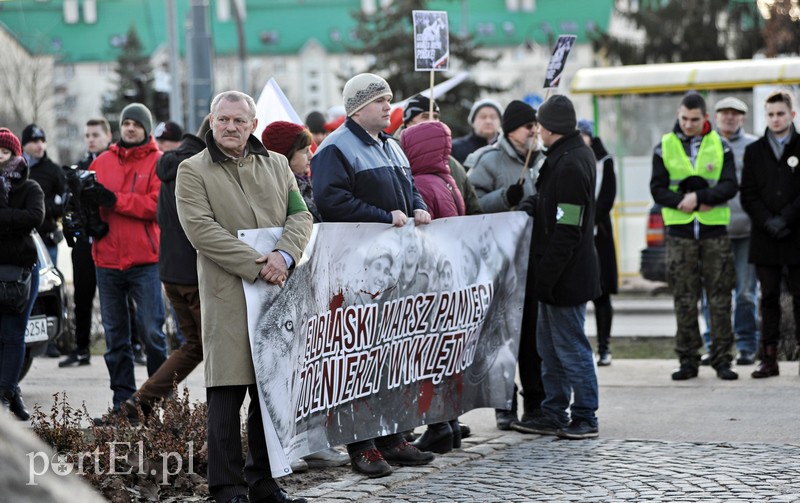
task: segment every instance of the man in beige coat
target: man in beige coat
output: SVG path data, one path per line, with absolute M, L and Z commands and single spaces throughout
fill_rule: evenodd
M 279 487 L 271 475 L 248 334 L 245 297 L 241 280 L 252 282 L 261 280 L 282 286 L 290 269 L 300 258 L 312 232 L 312 219 L 299 192 L 295 179 L 284 157 L 270 154 L 253 134 L 257 124 L 255 104 L 251 97 L 236 91 L 219 93 L 212 101 L 210 116 L 211 130 L 206 136 L 207 149 L 182 163 L 178 171 L 176 192 L 178 215 L 189 240 L 198 251 L 198 274 L 201 303 L 203 307 L 202 326 L 208 412 L 208 480 L 210 493 L 217 502 L 243 502 L 250 501 L 283 503 L 287 502 L 304 503 L 305 498 L 292 499 Z M 274 250 L 264 256 L 237 238 L 237 229 L 283 227 L 284 231 Z M 243 468 L 239 411 L 247 392 L 250 397 L 247 426 L 249 451 Z

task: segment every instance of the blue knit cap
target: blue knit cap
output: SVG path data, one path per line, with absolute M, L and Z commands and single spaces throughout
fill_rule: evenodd
M 586 119 L 580 119 L 577 124 L 577 129 L 582 133 L 587 135 L 591 138 L 594 138 L 594 125 L 593 121 Z

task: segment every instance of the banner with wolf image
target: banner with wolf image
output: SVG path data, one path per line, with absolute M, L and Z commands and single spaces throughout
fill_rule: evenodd
M 325 448 L 412 429 L 420 425 L 455 419 L 462 413 L 478 407 L 511 408 L 532 222 L 522 211 L 436 220 L 428 225 L 416 227 L 412 222 L 401 228 L 371 223 L 343 223 L 317 224 L 303 256 L 282 288 L 258 280 L 254 285 L 243 281 L 248 311 L 248 327 L 273 477 L 290 474 L 289 461 Z M 239 231 L 240 238 L 264 254 L 272 250 L 280 234 L 280 228 Z

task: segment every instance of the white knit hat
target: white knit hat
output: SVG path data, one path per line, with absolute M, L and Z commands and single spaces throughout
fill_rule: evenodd
M 393 94 L 388 84 L 384 79 L 377 75 L 369 73 L 362 73 L 350 79 L 345 85 L 343 91 L 343 98 L 346 116 L 350 117 L 364 107 L 373 101 L 381 97 L 386 96 L 392 97 Z

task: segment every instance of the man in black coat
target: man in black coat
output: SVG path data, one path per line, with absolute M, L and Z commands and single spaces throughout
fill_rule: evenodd
M 87 233 L 75 237 L 71 254 L 73 270 L 75 331 L 76 348 L 66 358 L 59 363 L 60 368 L 89 365 L 91 359 L 90 348 L 92 321 L 92 314 L 96 289 L 96 274 L 94 262 L 92 256 L 92 239 Z M 97 157 L 107 149 L 112 140 L 111 126 L 105 118 L 88 119 L 85 126 L 84 137 L 87 149 L 86 156 L 74 165 L 75 172 L 70 175 L 77 177 L 88 171 L 91 164 Z M 70 197 L 79 197 L 74 192 Z M 70 178 L 72 184 L 77 178 Z
M 762 319 L 761 335 L 762 360 L 758 368 L 751 374 L 755 379 L 779 375 L 777 356 L 777 346 L 780 335 L 779 329 L 781 316 L 780 297 L 782 272 L 785 265 L 788 270 L 788 285 L 793 297 L 793 309 L 795 320 L 795 336 L 800 343 L 800 281 L 800 138 L 793 124 L 795 113 L 792 109 L 792 97 L 787 91 L 776 91 L 767 97 L 765 105 L 767 120 L 767 129 L 763 137 L 747 146 L 745 151 L 741 187 L 741 201 L 752 222 L 749 261 L 756 265 L 756 273 L 761 286 L 760 306 Z
M 547 147 L 547 159 L 541 169 L 537 183 L 537 195 L 526 199 L 519 207 L 533 214 L 535 222 L 531 250 L 534 255 L 536 297 L 539 302 L 539 315 L 537 325 L 537 348 L 542 360 L 542 379 L 546 396 L 542 404 L 542 416 L 516 425 L 515 429 L 528 433 L 555 435 L 571 440 L 598 437 L 598 388 L 592 350 L 584 330 L 586 302 L 601 296 L 599 268 L 593 237 L 595 214 L 595 158 L 590 148 L 585 145 L 576 128 L 576 114 L 571 101 L 564 96 L 557 95 L 552 97 L 539 108 L 538 116 L 543 144 Z
M 50 256 L 54 264 L 57 265 L 57 245 L 64 237 L 58 227 L 58 220 L 62 214 L 62 199 L 66 189 L 66 180 L 62 168 L 54 163 L 47 155 L 46 150 L 47 146 L 45 133 L 37 124 L 30 124 L 24 128 L 21 137 L 23 155 L 30 169 L 30 179 L 40 184 L 45 196 L 45 220 L 37 229 L 47 247 Z

